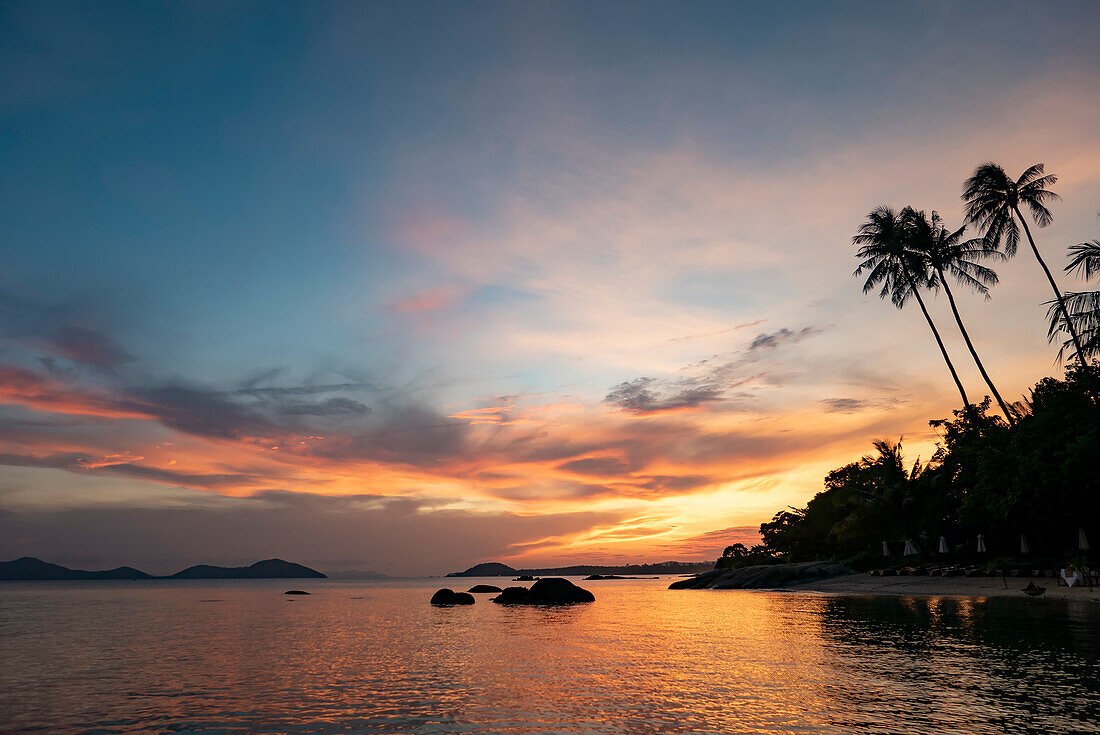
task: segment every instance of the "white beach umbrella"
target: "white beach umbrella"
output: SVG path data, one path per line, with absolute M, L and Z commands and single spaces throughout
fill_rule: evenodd
M 916 555 L 918 551 L 912 540 L 906 539 L 903 554 L 906 556 L 912 555 Z
M 1085 551 L 1090 550 L 1090 546 L 1086 534 L 1085 529 L 1080 528 L 1078 532 L 1078 545 L 1079 549 Z
M 1030 548 L 1025 535 L 1020 533 L 1020 554 L 1030 554 Z
M 986 553 L 987 549 L 986 548 L 984 535 L 980 534 L 977 537 L 977 553 Z
M 890 557 L 890 550 L 889 545 L 887 541 L 882 541 L 882 551 L 884 557 Z
M 941 536 L 939 540 L 939 545 L 938 549 L 939 553 L 949 553 L 949 548 L 946 541 L 945 537 Z

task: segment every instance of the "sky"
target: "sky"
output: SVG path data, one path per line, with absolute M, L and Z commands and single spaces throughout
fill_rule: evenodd
M 712 559 L 730 542 L 758 543 L 758 524 L 820 491 L 825 473 L 868 453 L 875 438 L 902 439 L 908 458 L 929 458 L 938 438 L 927 422 L 958 409 L 958 396 L 921 314 L 862 294 L 850 237 L 877 204 L 939 211 L 949 225 L 962 225 L 961 184 L 978 163 L 993 159 L 1015 176 L 1037 161 L 1059 176 L 1053 224 L 1034 233 L 1065 289 L 1083 285 L 1061 271 L 1067 245 L 1100 237 L 1100 7 L 1094 3 L 380 2 L 162 2 L 0 3 L 0 559 L 29 555 L 84 569 L 130 564 L 164 574 L 193 563 L 245 564 L 275 555 L 327 571 L 372 570 L 397 575 L 440 574 L 490 560 L 519 566 Z M 1024 249 L 1004 265 L 990 299 L 958 293 L 962 316 L 1001 394 L 1018 401 L 1038 379 L 1063 371 L 1045 337 L 1046 282 Z M 940 295 L 927 299 L 971 397 L 987 393 Z

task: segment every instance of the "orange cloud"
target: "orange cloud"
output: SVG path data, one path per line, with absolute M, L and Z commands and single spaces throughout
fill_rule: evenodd
M 0 403 L 23 406 L 38 410 L 72 415 L 108 418 L 151 418 L 153 414 L 138 402 L 95 393 L 90 391 L 71 390 L 28 370 L 8 365 L 0 365 Z

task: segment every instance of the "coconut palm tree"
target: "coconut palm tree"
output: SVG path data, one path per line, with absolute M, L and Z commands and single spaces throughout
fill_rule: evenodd
M 1086 291 L 1084 292 L 1066 292 L 1063 302 L 1066 309 L 1059 308 L 1059 302 L 1054 301 L 1048 302 L 1048 318 L 1050 322 L 1048 337 L 1052 342 L 1059 333 L 1068 331 L 1067 324 L 1076 327 L 1085 357 L 1100 356 L 1100 291 Z M 1093 241 L 1070 246 L 1069 251 L 1071 258 L 1065 269 L 1067 273 L 1077 271 L 1086 280 L 1100 274 L 1100 240 Z M 1076 344 L 1068 339 L 1062 346 L 1059 353 L 1059 357 Z M 1068 315 L 1068 324 L 1063 317 L 1064 313 Z M 1081 358 L 1081 350 L 1076 353 Z
M 1015 417 L 993 383 L 980 359 L 962 320 L 946 275 L 950 274 L 956 282 L 989 298 L 989 287 L 999 281 L 993 270 L 975 261 L 982 259 L 1004 259 L 1005 255 L 979 238 L 964 241 L 965 225 L 953 232 L 948 231 L 938 213 L 933 210 L 931 217 L 908 206 L 900 214 L 905 227 L 907 247 L 922 256 L 926 265 L 932 272 L 932 288 L 943 286 L 958 327 L 978 369 L 1010 425 L 1015 425 Z
M 890 207 L 880 206 L 870 212 L 867 219 L 853 238 L 853 244 L 860 247 L 855 256 L 862 260 L 853 275 L 860 276 L 866 272 L 867 278 L 863 288 L 863 293 L 869 293 L 881 285 L 879 297 L 883 299 L 888 297 L 897 308 L 901 309 L 911 296 L 915 297 L 932 332 L 959 392 L 965 409 L 971 406 L 963 386 L 935 325 L 920 295 L 920 287 L 929 287 L 931 275 L 927 266 L 919 255 L 906 246 L 906 227 L 903 218 Z
M 1066 309 L 1065 300 L 1045 262 L 1041 257 L 1020 207 L 1027 207 L 1038 227 L 1046 227 L 1052 220 L 1052 214 L 1045 204 L 1061 198 L 1046 187 L 1055 184 L 1058 178 L 1052 174 L 1044 174 L 1044 167 L 1041 163 L 1031 166 L 1014 182 L 1002 168 L 993 162 L 985 162 L 977 167 L 971 177 L 965 181 L 962 197 L 966 203 L 966 220 L 976 224 L 984 231 L 987 243 L 994 246 L 1004 241 L 1004 252 L 1009 257 L 1014 256 L 1019 238 L 1018 222 L 1023 228 L 1035 258 L 1043 270 L 1054 293 L 1081 363 L 1085 363 L 1080 339 Z

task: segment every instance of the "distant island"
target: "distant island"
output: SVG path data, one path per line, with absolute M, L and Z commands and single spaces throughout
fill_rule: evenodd
M 715 562 L 689 562 L 667 561 L 653 564 L 638 564 L 611 566 L 601 565 L 578 565 L 550 568 L 517 569 L 498 562 L 486 562 L 477 564 L 464 571 L 448 573 L 446 577 L 486 577 L 551 576 L 619 575 L 632 574 L 652 575 L 669 574 L 691 574 L 712 570 Z
M 91 571 L 72 569 L 31 557 L 24 557 L 12 561 L 0 562 L 0 581 L 96 580 L 194 579 L 268 579 L 291 578 L 326 578 L 325 574 L 305 566 L 279 559 L 263 560 L 246 567 L 226 567 L 207 565 L 192 566 L 168 576 L 154 576 L 132 567 L 124 566 L 109 570 Z

